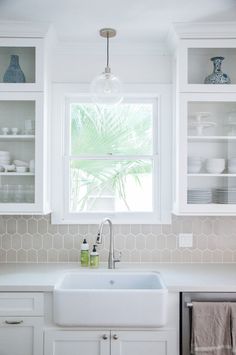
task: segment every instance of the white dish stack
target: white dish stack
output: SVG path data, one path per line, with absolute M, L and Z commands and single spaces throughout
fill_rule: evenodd
M 207 204 L 212 203 L 212 190 L 208 188 L 195 188 L 193 189 L 189 189 L 187 194 L 187 198 L 188 204 Z
M 0 166 L 10 165 L 11 158 L 10 156 L 10 152 L 6 151 L 0 151 Z
M 213 203 L 222 204 L 236 204 L 236 187 L 229 187 L 225 188 L 220 188 L 214 189 L 213 196 Z
M 214 159 L 207 159 L 205 163 L 206 171 L 211 174 L 221 174 L 225 169 L 225 159 L 221 158 L 216 158 Z

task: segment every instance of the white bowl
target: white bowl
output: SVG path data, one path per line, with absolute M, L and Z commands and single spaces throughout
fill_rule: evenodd
M 216 158 L 214 159 L 207 159 L 206 162 L 206 171 L 209 173 L 214 174 L 218 174 L 222 173 L 225 169 L 225 159 L 220 158 Z
M 10 152 L 6 151 L 0 151 L 0 156 L 5 156 L 3 157 L 7 156 L 10 156 Z
M 16 172 L 23 173 L 27 172 L 28 168 L 24 166 L 16 166 Z
M 29 167 L 29 163 L 28 163 L 24 161 L 18 160 L 14 160 L 13 163 L 17 166 L 24 166 L 28 168 Z
M 194 164 L 188 164 L 188 173 L 196 173 L 200 172 L 202 165 L 201 161 L 200 163 Z

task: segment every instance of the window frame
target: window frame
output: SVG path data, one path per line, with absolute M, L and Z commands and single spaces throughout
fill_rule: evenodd
M 114 224 L 151 224 L 170 223 L 171 219 L 171 144 L 171 85 L 132 85 L 126 86 L 125 95 L 125 102 L 148 102 L 157 103 L 153 107 L 153 150 L 152 154 L 146 155 L 146 159 L 152 157 L 153 161 L 153 212 L 69 212 L 69 191 L 70 177 L 69 170 L 70 154 L 69 133 L 70 135 L 69 112 L 68 107 L 71 102 L 91 102 L 89 99 L 89 89 L 88 85 L 71 84 L 53 84 L 53 91 L 52 154 L 52 223 L 57 224 L 97 224 L 105 217 L 111 218 Z M 115 155 L 107 159 L 112 160 L 116 160 L 127 157 Z M 166 152 L 164 157 L 162 152 Z M 100 159 L 101 155 L 96 158 Z

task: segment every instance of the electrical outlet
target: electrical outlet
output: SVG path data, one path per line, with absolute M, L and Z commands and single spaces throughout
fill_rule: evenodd
M 183 234 L 179 234 L 179 247 L 182 248 L 189 248 L 193 247 L 193 234 L 191 233 L 181 233 Z

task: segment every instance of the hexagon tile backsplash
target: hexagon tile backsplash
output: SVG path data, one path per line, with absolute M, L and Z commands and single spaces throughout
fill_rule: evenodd
M 118 225 L 114 227 L 116 249 L 122 251 L 122 261 L 131 262 L 202 263 L 236 263 L 236 218 L 230 217 L 173 217 L 171 225 Z M 46 216 L 0 216 L 0 263 L 28 263 L 79 262 L 80 245 L 85 236 L 91 246 L 95 241 L 98 225 L 50 225 L 50 215 Z M 178 248 L 178 233 L 193 233 L 193 248 Z M 101 261 L 106 261 L 109 247 L 108 229 L 104 227 L 104 245 L 99 247 Z

